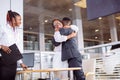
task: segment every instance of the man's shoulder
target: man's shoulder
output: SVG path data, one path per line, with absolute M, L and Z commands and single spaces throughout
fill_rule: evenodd
M 71 28 L 61 28 L 60 31 L 66 31 L 73 30 Z
M 60 28 L 59 30 L 60 32 L 64 32 L 66 30 L 64 28 Z

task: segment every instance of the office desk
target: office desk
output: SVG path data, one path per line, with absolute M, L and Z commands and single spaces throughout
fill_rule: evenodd
M 49 76 L 50 80 L 53 80 L 54 79 L 53 74 L 53 72 L 60 71 L 69 71 L 80 70 L 82 68 L 78 67 L 73 67 L 75 68 L 56 68 L 46 69 L 34 70 L 30 70 L 22 71 L 18 71 L 17 74 L 21 75 L 25 73 L 29 73 L 38 72 L 48 72 L 49 74 Z M 72 80 L 71 77 L 70 75 L 70 80 Z

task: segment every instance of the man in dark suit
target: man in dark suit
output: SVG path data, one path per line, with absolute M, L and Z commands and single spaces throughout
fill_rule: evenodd
M 69 39 L 65 42 L 62 42 L 62 58 L 61 56 L 62 60 L 63 61 L 67 60 L 68 62 L 69 67 L 81 67 L 81 70 L 77 70 L 73 72 L 75 77 L 76 77 L 76 80 L 85 80 L 84 71 L 83 73 L 82 66 L 82 57 L 78 50 L 76 42 L 76 39 L 75 38 L 71 38 Z M 63 18 L 64 28 L 59 29 L 61 35 L 65 35 L 66 36 L 72 33 L 72 32 L 76 32 L 72 29 L 71 30 L 70 24 L 71 26 L 71 20 L 68 18 Z

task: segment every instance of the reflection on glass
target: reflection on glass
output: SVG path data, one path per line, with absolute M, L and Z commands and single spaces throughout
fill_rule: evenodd
M 39 35 L 35 34 L 30 33 L 32 34 L 28 33 L 24 33 L 24 49 L 27 50 L 39 50 L 39 42 L 38 39 L 39 41 L 38 36 Z

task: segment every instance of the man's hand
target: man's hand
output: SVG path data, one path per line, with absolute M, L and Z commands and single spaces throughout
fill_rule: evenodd
M 24 69 L 22 70 L 27 70 L 27 66 L 23 63 L 20 64 L 20 66 Z
M 73 32 L 69 35 L 71 35 L 71 39 L 73 37 L 76 37 L 77 33 L 75 32 Z

